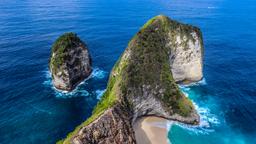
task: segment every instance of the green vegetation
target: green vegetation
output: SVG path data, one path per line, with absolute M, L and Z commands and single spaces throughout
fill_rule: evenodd
M 131 57 L 128 66 L 124 69 L 122 75 L 123 79 L 121 85 L 123 94 L 128 96 L 126 93 L 128 88 L 133 88 L 134 93 L 139 93 L 141 86 L 145 85 L 149 85 L 154 88 L 159 86 L 165 90 L 163 96 L 159 95 L 157 96 L 168 110 L 170 112 L 177 113 L 183 116 L 188 116 L 193 109 L 191 102 L 181 93 L 172 76 L 170 67 L 169 60 L 170 47 L 166 46 L 168 36 L 169 32 L 173 33 L 172 32 L 179 27 L 183 27 L 177 21 L 172 21 L 168 18 L 164 16 L 160 15 L 153 18 L 146 23 L 136 35 L 134 39 L 129 43 L 129 47 L 131 52 Z
M 55 143 L 57 144 L 63 144 L 64 142 L 64 140 L 59 140 L 59 141 Z
M 122 70 L 122 69 L 126 64 L 125 60 L 123 60 L 119 59 L 112 70 L 112 74 L 109 79 L 107 89 L 101 99 L 95 107 L 93 111 L 91 116 L 84 122 L 80 125 L 76 127 L 74 131 L 70 132 L 65 139 L 58 141 L 57 144 L 69 144 L 70 141 L 73 136 L 84 126 L 88 125 L 96 119 L 101 115 L 108 109 L 114 106 L 117 102 L 120 95 L 119 96 L 119 91 L 118 87 L 121 80 L 120 74 L 119 74 Z
M 71 33 L 66 33 L 59 37 L 53 45 L 52 48 L 51 55 L 55 54 L 54 58 L 53 56 L 51 57 L 50 66 L 52 69 L 54 74 L 58 68 L 62 65 L 65 60 L 69 58 L 69 56 L 68 51 L 73 47 L 78 45 L 76 44 L 83 43 L 75 33 L 69 32 Z
M 74 134 L 78 133 L 78 132 L 82 127 L 87 125 L 94 121 L 96 119 L 101 115 L 108 109 L 110 108 L 116 103 L 117 99 L 116 89 L 116 85 L 115 83 L 117 79 L 113 77 L 109 79 L 109 81 L 107 90 L 102 97 L 101 101 L 99 102 L 93 111 L 93 112 L 90 118 L 89 118 L 84 122 L 80 125 L 76 127 L 74 131 L 70 132 L 64 140 L 61 140 L 56 143 L 61 144 L 69 144 L 70 141 Z
M 169 61 L 170 47 L 166 45 L 167 40 L 169 32 L 175 31 L 172 28 L 182 27 L 176 21 L 172 21 L 168 18 L 164 16 L 160 15 L 149 20 L 133 38 L 129 43 L 128 47 L 120 58 L 115 65 L 110 76 L 106 92 L 104 94 L 92 113 L 92 116 L 80 125 L 63 140 L 59 141 L 58 144 L 63 143 L 68 144 L 73 136 L 84 126 L 88 125 L 96 119 L 101 115 L 108 109 L 112 107 L 119 102 L 123 103 L 129 108 L 133 106 L 132 101 L 131 103 L 132 96 L 141 94 L 141 90 L 143 85 L 149 85 L 153 88 L 159 87 L 164 90 L 164 94 L 157 94 L 156 97 L 161 101 L 163 105 L 170 114 L 176 113 L 180 115 L 185 117 L 189 115 L 193 109 L 192 102 L 181 93 L 179 89 L 172 76 Z
M 154 17 L 149 20 L 141 27 L 140 32 L 143 32 L 144 30 L 145 29 L 153 23 L 157 18 L 158 17 Z

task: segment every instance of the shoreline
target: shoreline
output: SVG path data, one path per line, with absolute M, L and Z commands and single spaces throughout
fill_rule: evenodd
M 150 144 L 148 143 L 155 144 L 170 144 L 169 140 L 168 139 L 168 132 L 169 128 L 172 123 L 172 121 L 166 120 L 166 119 L 154 116 L 146 116 L 148 117 L 143 117 L 139 119 L 134 123 L 133 128 L 135 132 L 135 137 L 138 144 Z

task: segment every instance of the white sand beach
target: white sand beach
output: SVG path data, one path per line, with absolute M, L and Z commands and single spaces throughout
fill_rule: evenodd
M 168 132 L 168 125 L 172 124 L 171 123 L 171 121 L 167 121 L 167 120 L 162 118 L 150 116 L 151 117 L 144 117 L 137 120 L 133 126 L 135 133 L 136 140 L 138 144 L 168 144 L 170 143 L 167 138 Z

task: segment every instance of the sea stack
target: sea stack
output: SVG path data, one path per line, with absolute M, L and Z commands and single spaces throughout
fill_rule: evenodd
M 193 26 L 180 23 L 162 15 L 159 15 L 149 20 L 131 40 L 122 55 L 116 63 L 111 72 L 107 88 L 101 99 L 95 108 L 91 117 L 89 118 L 68 135 L 66 139 L 59 141 L 59 143 L 86 144 L 92 143 L 103 144 L 132 144 L 136 143 L 133 125 L 139 118 L 146 116 L 155 116 L 188 124 L 195 125 L 199 123 L 199 117 L 192 103 L 180 90 L 176 82 L 185 81 L 193 82 L 202 79 L 202 66 L 203 44 L 200 29 Z
M 88 50 L 86 44 L 82 41 L 80 39 L 75 33 L 65 33 L 56 40 L 52 47 L 51 56 L 49 66 L 52 77 L 52 80 L 54 87 L 60 90 L 71 91 L 82 81 L 89 76 L 92 70 L 91 65 L 91 58 Z

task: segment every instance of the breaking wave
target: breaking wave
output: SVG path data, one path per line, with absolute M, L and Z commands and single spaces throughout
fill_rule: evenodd
M 209 7 L 211 6 L 207 7 L 209 9 L 217 9 L 217 7 Z
M 215 114 L 213 114 L 209 108 L 206 107 L 208 106 L 200 106 L 197 104 L 192 100 L 192 102 L 200 117 L 200 121 L 199 125 L 196 126 L 188 125 L 180 123 L 176 123 L 174 124 L 178 125 L 183 128 L 193 132 L 197 134 L 199 133 L 202 134 L 209 134 L 210 132 L 214 132 L 213 126 L 219 125 L 220 123 L 220 122 Z M 190 97 L 194 97 L 193 94 L 195 94 L 196 93 L 191 93 L 192 95 L 189 95 L 191 90 L 191 88 L 189 87 L 194 86 L 205 85 L 207 84 L 205 79 L 202 79 L 202 80 L 196 83 L 195 83 L 188 85 L 180 85 L 180 88 L 185 95 L 185 96 Z
M 102 95 L 103 95 L 106 90 L 106 89 L 102 90 L 96 90 L 95 92 L 98 100 L 99 99 L 100 99 Z
M 199 125 L 195 126 L 188 125 L 180 123 L 177 123 L 177 125 L 181 126 L 183 128 L 193 132 L 197 134 L 208 134 L 212 132 L 214 132 L 213 126 L 216 125 L 218 125 L 220 123 L 216 115 L 212 114 L 210 110 L 209 109 L 204 107 L 200 107 L 196 104 L 193 102 L 194 105 L 200 117 L 200 121 Z
M 91 73 L 91 78 L 100 79 L 106 78 L 105 77 L 107 74 L 108 73 L 98 68 L 94 68 L 92 74 Z
M 203 79 L 197 82 L 189 84 L 180 84 L 179 87 L 184 88 L 190 89 L 188 88 L 192 86 L 206 85 L 207 85 L 206 79 L 204 77 Z
M 78 97 L 82 96 L 86 97 L 92 94 L 86 90 L 85 90 L 83 86 L 88 85 L 87 80 L 92 79 L 96 79 L 96 80 L 105 78 L 105 77 L 107 74 L 108 73 L 104 71 L 99 68 L 95 67 L 97 68 L 93 68 L 93 70 L 90 76 L 80 83 L 74 90 L 70 92 L 56 89 L 53 85 L 52 82 L 51 74 L 49 70 L 44 71 L 46 79 L 43 83 L 44 86 L 49 87 L 54 90 L 55 96 L 59 98 L 65 98 Z M 100 90 L 96 90 L 95 92 L 98 98 L 98 94 Z

